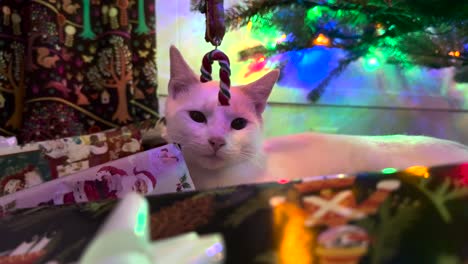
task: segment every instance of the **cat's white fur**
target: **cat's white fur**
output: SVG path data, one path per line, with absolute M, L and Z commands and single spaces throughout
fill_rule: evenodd
M 301 178 L 311 176 L 376 171 L 389 167 L 401 169 L 416 165 L 430 166 L 459 163 L 468 161 L 468 148 L 458 143 L 429 137 L 396 135 L 390 136 L 357 136 L 308 133 L 273 138 L 262 142 L 262 120 L 261 115 L 266 105 L 266 101 L 279 75 L 279 71 L 272 71 L 253 83 L 243 86 L 231 87 L 232 98 L 229 107 L 219 106 L 217 98 L 220 83 L 213 81 L 202 84 L 175 47 L 170 48 L 170 70 L 169 95 L 166 102 L 167 140 L 180 144 L 191 175 L 197 188 L 201 189 L 255 182 L 272 181 L 282 178 Z M 246 118 L 249 122 L 245 129 L 237 130 L 230 128 L 232 120 L 239 117 Z M 199 123 L 192 120 L 187 111 L 201 111 L 206 117 L 207 123 Z M 216 151 L 210 146 L 209 138 L 223 138 L 226 144 Z

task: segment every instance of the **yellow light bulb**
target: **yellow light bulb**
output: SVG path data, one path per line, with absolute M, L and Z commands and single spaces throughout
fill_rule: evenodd
M 415 176 L 426 178 L 429 178 L 430 175 L 429 170 L 427 167 L 423 166 L 413 166 L 403 170 L 406 172 L 411 174 Z
M 313 44 L 320 46 L 328 46 L 330 43 L 330 39 L 326 36 L 324 34 L 320 33 L 313 42 Z
M 252 21 L 249 21 L 247 25 L 247 31 L 250 32 L 252 28 L 253 24 Z

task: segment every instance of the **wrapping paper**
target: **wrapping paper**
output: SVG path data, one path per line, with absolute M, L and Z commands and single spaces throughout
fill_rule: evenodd
M 467 221 L 468 201 L 468 163 L 459 165 L 430 168 L 415 165 L 403 171 L 385 170 L 381 173 L 365 173 L 354 175 L 342 174 L 308 178 L 294 182 L 281 181 L 269 184 L 240 186 L 197 193 L 189 193 L 172 197 L 148 197 L 151 210 L 151 236 L 153 240 L 175 236 L 195 231 L 199 234 L 222 234 L 225 247 L 222 263 L 337 263 L 449 263 L 464 263 L 468 261 Z
M 128 193 L 134 191 L 144 194 L 158 194 L 194 190 L 194 186 L 180 150 L 176 146 L 171 144 L 100 165 L 69 176 L 60 178 L 26 189 L 0 197 L 0 208 L 5 212 L 21 208 L 30 208 L 42 205 L 55 205 L 79 203 L 109 199 L 121 198 Z
M 0 148 L 5 148 L 17 146 L 17 141 L 16 137 L 4 137 L 0 136 Z
M 156 241 L 150 241 L 149 202 L 141 196 L 135 193 L 129 193 L 119 202 L 110 201 L 80 205 L 75 205 L 63 208 L 54 207 L 38 209 L 31 209 L 17 213 L 16 218 L 12 216 L 5 217 L 0 221 L 20 230 L 11 240 L 0 240 L 0 263 L 81 263 L 85 264 L 98 263 L 180 263 L 195 264 L 210 263 L 214 264 L 221 263 L 220 255 L 224 254 L 224 244 L 221 234 L 210 234 L 201 236 L 194 232 Z M 0 227 L 3 234 L 8 236 L 12 234 L 10 229 L 4 230 Z M 36 216 L 28 219 L 27 216 Z
M 142 151 L 141 136 L 139 130 L 133 127 L 123 127 L 104 132 L 74 137 L 53 140 L 6 148 L 0 148 L 0 196 L 16 192 L 22 189 L 26 189 L 41 183 L 78 172 L 104 163 L 131 155 Z
M 403 171 L 383 170 L 387 173 L 366 173 L 355 175 L 335 175 L 307 178 L 300 181 L 238 186 L 222 189 L 149 196 L 144 200 L 139 196 L 129 195 L 119 205 L 114 201 L 70 205 L 65 207 L 47 207 L 22 210 L 0 218 L 0 263 L 27 257 L 37 259 L 27 263 L 73 263 L 93 260 L 110 261 L 126 259 L 133 263 L 190 263 L 189 259 L 203 259 L 207 263 L 296 263 L 462 263 L 468 262 L 467 220 L 468 200 L 468 163 L 456 165 L 432 168 L 413 166 Z
M 86 0 L 82 1 L 66 0 L 61 1 L 53 0 L 1 0 L 0 29 L 2 39 L 0 46 L 0 135 L 17 135 L 19 142 L 34 142 L 93 133 L 139 121 L 158 117 L 157 78 L 156 51 L 156 5 L 154 0 Z
M 151 242 L 150 237 L 149 204 L 144 198 L 134 193 L 130 193 L 118 204 L 109 217 L 100 229 L 96 237 L 86 249 L 84 254 L 79 262 L 84 264 L 101 263 L 110 263 L 114 264 L 123 263 L 185 263 L 189 264 L 208 263 L 221 263 L 219 258 L 216 258 L 216 254 L 223 254 L 223 247 L 222 237 L 218 234 L 213 234 L 200 237 L 196 233 L 192 232 L 168 239 Z

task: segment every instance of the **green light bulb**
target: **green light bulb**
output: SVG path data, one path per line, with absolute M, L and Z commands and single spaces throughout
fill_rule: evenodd
M 397 169 L 393 168 L 386 168 L 380 171 L 384 174 L 391 174 L 397 172 Z

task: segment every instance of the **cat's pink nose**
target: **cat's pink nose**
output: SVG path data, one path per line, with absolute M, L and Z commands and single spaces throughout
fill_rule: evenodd
M 213 149 L 214 151 L 218 151 L 219 149 L 225 145 L 226 145 L 226 142 L 224 138 L 220 137 L 213 137 L 209 139 L 208 140 L 208 141 L 210 145 Z

